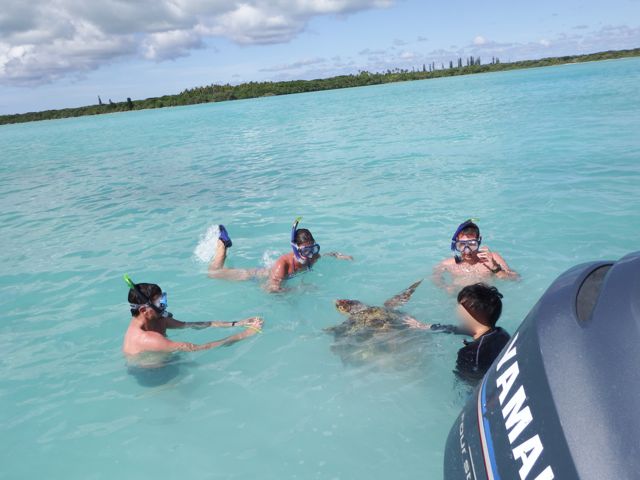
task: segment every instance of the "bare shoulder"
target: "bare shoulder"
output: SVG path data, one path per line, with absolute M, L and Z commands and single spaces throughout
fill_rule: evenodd
M 278 258 L 273 265 L 270 270 L 270 274 L 271 278 L 282 278 L 286 277 L 289 273 L 290 268 L 289 255 L 285 254 Z
M 286 254 L 281 256 L 274 262 L 272 269 L 282 269 L 287 270 L 289 265 L 289 256 L 290 255 Z
M 146 331 L 136 326 L 131 326 L 126 334 L 123 346 L 123 350 L 125 354 L 134 355 L 144 351 L 154 350 L 158 343 L 161 343 L 167 339 L 157 332 Z
M 501 254 L 496 251 L 489 249 L 490 252 L 493 259 L 499 261 L 504 261 L 503 256 L 502 258 Z
M 155 343 L 165 341 L 168 339 L 165 336 L 157 332 L 151 331 L 143 331 L 141 330 L 137 336 L 137 340 L 142 343 Z

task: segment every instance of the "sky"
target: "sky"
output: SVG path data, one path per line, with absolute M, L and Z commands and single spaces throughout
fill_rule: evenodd
M 473 55 L 489 62 L 493 56 L 508 61 L 640 47 L 640 0 L 538 0 L 534 2 L 451 0 L 447 1 L 415 0 L 0 0 L 0 115 L 95 104 L 99 94 L 103 100 L 123 101 L 177 93 L 188 88 L 212 84 L 270 80 L 309 79 L 367 70 L 380 72 L 389 68 L 420 68 L 426 63 L 440 64 Z

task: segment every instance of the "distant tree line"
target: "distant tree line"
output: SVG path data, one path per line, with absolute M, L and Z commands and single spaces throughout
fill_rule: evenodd
M 626 50 L 610 51 L 581 55 L 543 58 L 543 59 L 503 63 L 496 57 L 492 58 L 491 63 L 482 64 L 480 57 L 471 56 L 465 59 L 450 60 L 447 69 L 444 63 L 423 64 L 422 68 L 402 69 L 398 68 L 376 73 L 361 70 L 357 74 L 345 75 L 322 79 L 275 82 L 250 82 L 237 85 L 212 85 L 187 89 L 178 94 L 132 101 L 130 97 L 123 102 L 114 102 L 110 99 L 107 105 L 98 95 L 98 104 L 88 106 L 0 116 L 0 125 L 5 124 L 83 116 L 126 111 L 159 108 L 281 95 L 381 84 L 498 71 L 529 68 L 636 56 L 640 56 L 640 48 Z

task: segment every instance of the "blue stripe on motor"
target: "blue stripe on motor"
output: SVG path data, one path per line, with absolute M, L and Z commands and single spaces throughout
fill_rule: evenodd
M 481 388 L 481 392 L 482 420 L 485 432 L 485 436 L 487 448 L 489 455 L 489 459 L 493 475 L 494 480 L 500 480 L 500 476 L 497 467 L 489 422 L 485 415 L 486 413 L 486 376 L 484 381 L 482 383 Z

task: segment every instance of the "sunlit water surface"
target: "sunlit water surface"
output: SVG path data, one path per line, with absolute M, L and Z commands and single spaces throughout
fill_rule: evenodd
M 322 329 L 343 320 L 332 300 L 345 296 L 378 305 L 419 278 L 428 277 L 434 264 L 448 255 L 449 238 L 456 225 L 469 216 L 479 217 L 485 241 L 522 274 L 522 282 L 499 284 L 506 304 L 501 324 L 512 332 L 549 284 L 560 273 L 578 262 L 617 257 L 638 248 L 640 164 L 640 59 L 631 59 L 168 109 L 0 127 L 0 353 L 0 478 L 131 479 L 215 478 L 262 479 L 392 479 L 441 478 L 444 439 L 468 393 L 455 382 L 451 371 L 461 339 L 447 335 L 415 337 L 398 355 L 362 367 L 344 366 Z M 228 348 L 180 356 L 166 368 L 151 375 L 128 372 L 120 348 L 129 319 L 123 272 L 140 281 L 157 282 L 169 293 L 170 309 L 182 321 L 231 320 L 260 314 L 266 321 L 264 333 Z M 229 283 L 206 279 L 206 259 L 214 245 L 210 227 L 225 222 L 234 240 L 229 265 L 239 267 L 262 266 L 288 250 L 290 223 L 299 214 L 325 251 L 339 250 L 356 256 L 354 263 L 323 259 L 314 271 L 294 280 L 287 295 L 269 295 L 256 283 Z M 423 321 L 454 322 L 454 300 L 426 280 L 404 309 Z M 172 331 L 172 338 L 200 342 L 216 339 L 229 331 Z

